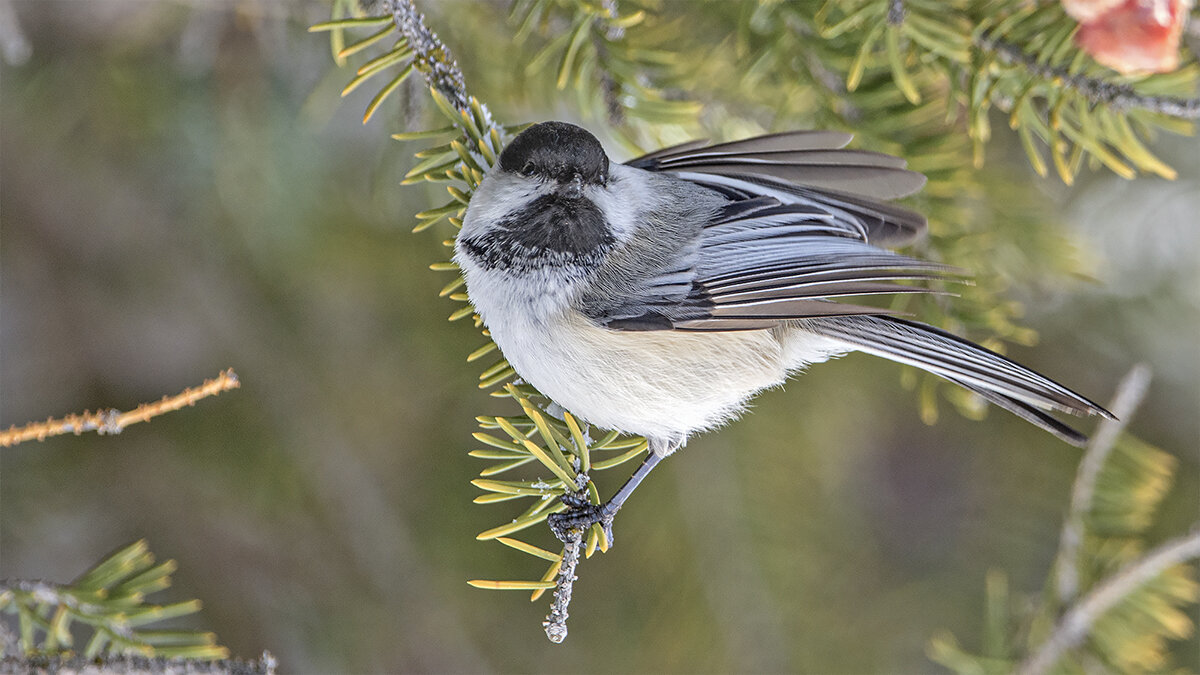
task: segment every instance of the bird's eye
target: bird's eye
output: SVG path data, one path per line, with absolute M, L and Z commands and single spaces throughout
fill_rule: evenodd
M 522 168 L 519 173 L 523 175 L 528 175 L 533 173 L 534 167 L 534 163 L 531 161 L 527 161 Z

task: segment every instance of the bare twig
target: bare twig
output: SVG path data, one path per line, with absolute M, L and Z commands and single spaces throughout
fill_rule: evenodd
M 567 623 L 569 606 L 573 592 L 573 584 L 577 579 L 575 572 L 579 559 L 583 536 L 581 528 L 572 531 L 565 544 L 561 563 L 556 583 L 551 611 L 543 625 L 547 636 L 551 642 L 560 643 L 566 639 L 568 632 Z
M 70 414 L 62 418 L 50 418 L 41 422 L 32 422 L 20 427 L 12 426 L 8 429 L 0 432 L 0 447 L 7 447 L 30 440 L 43 440 L 48 437 L 72 433 L 79 435 L 84 432 L 95 431 L 101 434 L 117 434 L 129 425 L 148 421 L 152 418 L 191 405 L 202 399 L 239 387 L 239 379 L 232 369 L 228 369 L 213 379 L 207 380 L 200 386 L 186 389 L 175 396 L 165 397 L 159 401 L 141 404 L 135 409 L 125 412 L 109 409 Z
M 1097 620 L 1139 587 L 1171 567 L 1200 557 L 1200 530 L 1195 530 L 1188 535 L 1169 541 L 1129 564 L 1096 586 L 1062 617 L 1052 634 L 1018 670 L 1021 675 L 1040 675 L 1049 671 L 1067 651 L 1079 645 L 1086 637 Z
M 1097 478 L 1119 436 L 1144 398 L 1148 388 L 1151 376 L 1150 369 L 1144 364 L 1138 364 L 1132 368 L 1119 384 L 1110 408 L 1116 418 L 1103 420 L 1090 441 L 1075 478 L 1069 510 L 1061 535 L 1055 573 L 1057 594 L 1061 604 L 1066 605 L 1077 596 L 1079 580 L 1078 553 L 1082 542 L 1085 516 L 1091 505 Z
M 29 656 L 5 656 L 0 662 L 0 673 L 32 673 L 36 672 L 63 673 L 144 673 L 149 675 L 182 673 L 224 675 L 272 675 L 277 669 L 277 660 L 265 650 L 258 660 L 225 659 L 209 661 L 190 659 L 151 657 L 135 654 L 115 654 L 91 657 L 81 655 Z
M 1026 53 L 1018 46 L 1005 41 L 982 36 L 976 39 L 976 44 L 982 49 L 995 52 L 1006 62 L 1020 65 L 1036 76 L 1044 79 L 1058 81 L 1064 86 L 1074 89 L 1088 98 L 1093 104 L 1105 104 L 1119 111 L 1137 108 L 1185 119 L 1200 119 L 1200 97 L 1188 98 L 1143 95 L 1137 93 L 1131 85 L 1117 84 L 1100 79 L 1071 73 L 1065 68 L 1050 66 L 1039 62 L 1035 56 Z

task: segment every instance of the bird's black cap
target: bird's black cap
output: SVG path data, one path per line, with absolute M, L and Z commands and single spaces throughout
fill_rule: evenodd
M 533 125 L 522 132 L 500 154 L 500 168 L 505 171 L 551 179 L 565 183 L 573 180 L 577 174 L 585 184 L 604 184 L 608 178 L 609 161 L 599 141 L 585 129 L 569 123 L 550 121 Z

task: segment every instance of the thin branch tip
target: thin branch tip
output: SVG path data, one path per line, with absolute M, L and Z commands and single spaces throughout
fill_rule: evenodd
M 564 642 L 568 634 L 567 621 L 569 614 L 568 609 L 572 598 L 574 582 L 579 578 L 575 574 L 583 539 L 583 532 L 578 529 L 572 531 L 571 535 L 565 543 L 561 563 L 555 584 L 554 597 L 550 612 L 543 624 L 548 639 L 555 644 Z
M 0 433 L 0 447 L 8 447 L 31 440 L 43 441 L 47 438 L 72 433 L 76 435 L 93 431 L 101 435 L 115 435 L 120 433 L 128 426 L 149 420 L 160 415 L 194 405 L 201 400 L 240 387 L 240 379 L 232 368 L 228 368 L 215 378 L 206 380 L 201 385 L 187 389 L 173 396 L 165 396 L 156 402 L 144 403 L 129 411 L 122 412 L 114 408 L 100 409 L 69 414 L 61 418 L 48 418 L 44 421 L 28 423 L 20 427 L 12 426 Z
M 1112 416 L 1103 420 L 1087 444 L 1084 456 L 1080 463 L 1072 490 L 1068 514 L 1064 521 L 1054 573 L 1059 601 L 1065 605 L 1075 598 L 1079 585 L 1079 553 L 1083 540 L 1085 515 L 1091 506 L 1097 480 L 1103 467 L 1122 432 L 1147 394 L 1151 378 L 1151 370 L 1146 364 L 1140 363 L 1131 368 L 1118 384 L 1111 404 Z

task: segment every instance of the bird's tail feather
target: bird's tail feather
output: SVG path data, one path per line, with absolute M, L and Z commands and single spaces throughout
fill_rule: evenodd
M 1056 410 L 1077 415 L 1100 415 L 1111 418 L 1111 413 L 1095 403 L 1063 386 L 990 350 L 931 326 L 892 317 L 876 316 L 849 316 L 809 319 L 802 322 L 803 327 L 822 336 L 848 344 L 859 350 L 926 370 L 977 393 L 986 400 L 1007 410 L 1074 445 L 1083 445 L 1087 437 L 1047 414 L 1046 410 Z

